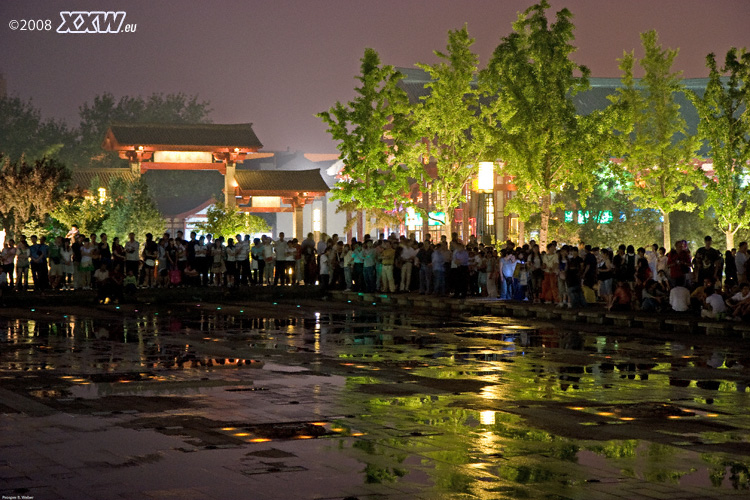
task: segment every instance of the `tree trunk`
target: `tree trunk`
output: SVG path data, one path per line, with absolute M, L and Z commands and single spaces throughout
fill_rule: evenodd
M 453 230 L 453 216 L 454 214 L 452 210 L 445 212 L 445 223 L 444 227 L 446 232 L 447 240 L 451 241 L 452 232 L 456 232 Z
M 734 237 L 739 227 L 732 228 L 732 224 L 729 224 L 727 229 L 724 230 L 726 241 L 726 250 L 731 250 L 734 246 Z
M 546 248 L 548 237 L 549 222 L 551 213 L 550 206 L 551 208 L 551 194 L 547 192 L 542 198 L 541 220 L 540 233 L 539 239 L 540 239 L 539 245 L 541 250 L 545 250 Z
M 671 231 L 670 212 L 662 211 L 663 223 L 663 241 L 664 247 L 668 253 L 671 248 Z

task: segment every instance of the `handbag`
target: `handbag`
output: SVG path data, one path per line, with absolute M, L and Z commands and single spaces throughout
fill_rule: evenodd
M 181 275 L 181 271 L 178 269 L 174 269 L 170 271 L 169 270 L 169 275 L 171 284 L 176 285 L 180 284 L 182 279 Z
M 153 259 L 146 259 L 144 263 L 146 266 L 153 267 L 155 266 L 155 260 Z

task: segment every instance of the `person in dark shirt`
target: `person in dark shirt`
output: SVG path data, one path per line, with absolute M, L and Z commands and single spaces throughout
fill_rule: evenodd
M 579 251 L 577 247 L 571 245 L 570 250 L 570 255 L 565 276 L 569 299 L 569 307 L 573 308 L 582 307 L 586 305 L 582 289 L 582 275 L 584 267 L 584 261 L 579 255 Z
M 718 283 L 721 279 L 721 273 L 723 262 L 721 254 L 718 250 L 712 247 L 712 237 L 707 235 L 704 239 L 705 245 L 696 251 L 695 257 L 695 261 L 698 278 L 698 282 L 703 282 L 704 279 L 709 278 Z

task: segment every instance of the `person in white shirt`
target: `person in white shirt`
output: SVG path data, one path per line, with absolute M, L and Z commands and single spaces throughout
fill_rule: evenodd
M 406 241 L 403 246 L 401 253 L 402 264 L 401 271 L 401 275 L 400 292 L 409 292 L 411 283 L 413 265 L 417 254 L 416 244 L 412 246 L 411 242 Z
M 679 285 L 671 288 L 669 296 L 669 303 L 673 311 L 678 312 L 687 312 L 690 307 L 690 291 L 685 287 Z
M 726 301 L 728 308 L 732 315 L 732 318 L 736 321 L 741 321 L 743 317 L 748 315 L 750 312 L 750 283 L 745 282 L 741 284 L 740 291 L 738 292 Z
M 704 307 L 701 312 L 701 318 L 718 319 L 722 319 L 727 309 L 725 302 L 722 296 L 717 292 L 713 286 L 709 286 L 705 291 L 706 297 L 704 301 Z
M 135 238 L 135 234 L 131 232 L 129 235 L 129 240 L 125 244 L 124 248 L 125 252 L 126 268 L 125 272 L 132 271 L 134 275 L 138 275 L 140 259 L 140 243 Z

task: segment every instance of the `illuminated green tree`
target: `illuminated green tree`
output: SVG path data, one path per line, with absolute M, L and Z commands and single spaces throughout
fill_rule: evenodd
M 205 233 L 210 233 L 216 237 L 223 236 L 227 238 L 233 237 L 237 234 L 252 234 L 266 232 L 272 230 L 263 219 L 257 216 L 243 212 L 235 207 L 226 207 L 223 202 L 218 202 L 207 210 L 207 218 L 206 222 L 197 223 L 196 228 Z
M 662 49 L 654 30 L 641 34 L 645 55 L 639 62 L 632 51 L 624 53 L 619 66 L 623 73 L 622 81 L 623 85 L 615 96 L 611 96 L 612 101 L 624 109 L 628 118 L 620 131 L 624 140 L 621 155 L 623 161 L 622 165 L 633 178 L 629 195 L 639 207 L 659 211 L 663 219 L 664 248 L 671 249 L 671 234 L 670 215 L 673 211 L 691 211 L 696 208 L 695 204 L 684 200 L 693 191 L 696 172 L 693 163 L 697 148 L 697 138 L 688 135 L 686 123 L 680 112 L 680 107 L 676 100 L 677 93 L 685 91 L 680 72 L 672 72 L 672 65 L 679 50 Z M 644 71 L 644 76 L 638 83 L 634 77 L 634 67 L 637 62 Z
M 411 204 L 409 174 L 398 159 L 408 148 L 413 138 L 408 132 L 408 99 L 406 93 L 396 86 L 403 75 L 391 66 L 381 65 L 379 56 L 375 50 L 367 48 L 361 61 L 361 74 L 356 77 L 362 84 L 354 89 L 358 96 L 346 104 L 338 102 L 328 111 L 317 114 L 328 127 L 328 131 L 334 140 L 339 142 L 337 147 L 344 165 L 340 180 L 333 189 L 332 199 L 341 201 L 349 210 L 361 210 L 371 214 L 386 211 L 394 211 Z
M 0 211 L 5 229 L 9 232 L 12 224 L 16 236 L 22 233 L 25 224 L 33 217 L 41 220 L 52 210 L 63 192 L 70 178 L 70 172 L 64 165 L 54 160 L 45 158 L 39 159 L 28 163 L 23 155 L 19 161 L 11 161 L 9 157 L 3 158 L 0 154 Z
M 135 232 L 137 241 L 145 241 L 145 234 L 149 232 L 156 236 L 160 235 L 166 227 L 166 222 L 158 210 L 154 201 L 149 192 L 148 186 L 143 178 L 130 182 L 120 179 L 113 180 L 110 184 L 111 207 L 107 219 L 103 222 L 102 229 L 111 237 L 118 236 L 122 239 L 131 232 Z
M 731 48 L 726 54 L 724 66 L 719 69 L 714 53 L 707 55 L 707 65 L 710 70 L 707 88 L 702 97 L 692 91 L 687 94 L 697 109 L 700 120 L 698 129 L 700 138 L 708 143 L 713 164 L 713 178 L 700 179 L 699 187 L 706 192 L 706 202 L 703 206 L 704 210 L 713 209 L 717 224 L 726 237 L 727 250 L 734 248 L 734 237 L 738 230 L 750 226 L 750 211 L 747 204 L 750 197 L 750 186 L 748 162 L 750 158 L 750 82 L 750 54 L 744 49 Z
M 602 159 L 607 157 L 607 145 L 603 127 L 605 112 L 595 112 L 587 116 L 578 115 L 572 100 L 576 94 L 589 88 L 589 69 L 572 61 L 570 56 L 574 52 L 572 14 L 566 9 L 559 11 L 554 22 L 549 23 L 545 13 L 550 4 L 545 0 L 520 14 L 510 35 L 506 36 L 495 50 L 487 67 L 479 76 L 485 96 L 491 99 L 491 112 L 498 123 L 486 122 L 492 128 L 498 156 L 505 162 L 503 173 L 513 177 L 519 191 L 506 207 L 506 213 L 515 212 L 527 222 L 533 213 L 541 213 L 540 243 L 546 245 L 551 212 L 560 205 L 553 198 L 571 185 L 577 189 L 582 203 L 595 184 L 593 173 Z
M 454 212 L 464 197 L 467 185 L 478 172 L 479 162 L 486 159 L 490 149 L 488 137 L 484 130 L 476 81 L 478 58 L 471 50 L 474 40 L 470 37 L 466 25 L 462 29 L 448 31 L 447 52 L 434 51 L 440 62 L 432 65 L 416 64 L 430 75 L 431 80 L 426 86 L 430 93 L 423 97 L 414 112 L 415 131 L 418 137 L 424 138 L 413 152 L 420 158 L 429 158 L 435 162 L 436 170 L 434 179 L 428 172 L 424 162 L 411 160 L 410 164 L 415 168 L 415 178 L 421 179 L 423 193 L 431 191 L 434 196 L 436 208 L 446 214 L 446 226 L 451 227 Z M 424 218 L 428 215 L 421 209 Z

